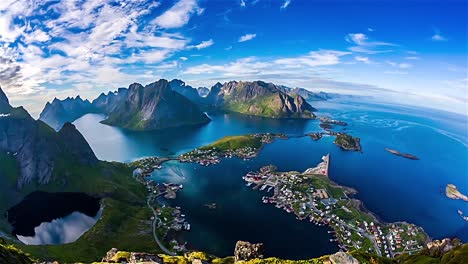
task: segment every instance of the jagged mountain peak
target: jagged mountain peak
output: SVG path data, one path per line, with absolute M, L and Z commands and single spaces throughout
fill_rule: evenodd
M 10 110 L 11 110 L 12 107 L 11 106 L 9 103 L 9 100 L 6 95 L 0 87 L 0 114 L 4 114 Z

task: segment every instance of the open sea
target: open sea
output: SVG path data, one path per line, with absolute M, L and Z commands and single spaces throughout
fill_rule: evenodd
M 317 116 L 328 116 L 349 123 L 346 127 L 335 126 L 335 131 L 343 131 L 361 139 L 363 153 L 343 151 L 333 144 L 333 137 L 325 136 L 317 142 L 308 137 L 300 137 L 276 141 L 265 146 L 257 158 L 247 161 L 234 158 L 223 160 L 220 164 L 208 167 L 172 161 L 164 164 L 162 169 L 154 172 L 152 176 L 156 180 L 182 183 L 185 187 L 170 204 L 182 206 L 182 211 L 191 225 L 191 230 L 183 235 L 191 248 L 203 250 L 219 256 L 232 255 L 236 240 L 265 243 L 266 255 L 294 259 L 310 258 L 337 251 L 337 246 L 329 241 L 328 227 L 317 227 L 307 221 L 297 221 L 294 216 L 261 201 L 261 197 L 270 194 L 253 190 L 245 185 L 242 176 L 249 171 L 256 170 L 265 165 L 274 164 L 281 171 L 297 170 L 302 171 L 319 163 L 323 155 L 331 153 L 330 178 L 339 184 L 355 188 L 359 192 L 355 197 L 363 201 L 366 208 L 386 222 L 405 221 L 422 226 L 431 238 L 457 237 L 468 243 L 468 223 L 457 214 L 457 209 L 468 215 L 468 203 L 458 200 L 452 200 L 445 197 L 445 186 L 449 183 L 455 184 L 462 193 L 468 194 L 468 121 L 466 116 L 433 110 L 390 105 L 384 105 L 368 102 L 338 101 L 311 102 L 318 109 Z M 310 132 L 321 131 L 318 120 L 277 120 L 231 114 L 208 114 L 213 121 L 203 126 L 148 132 L 132 132 L 100 124 L 104 116 L 90 113 L 73 122 L 87 139 L 99 159 L 125 162 L 148 156 L 174 156 L 210 143 L 224 136 L 266 132 L 284 133 L 291 136 L 300 136 Z M 396 156 L 384 150 L 386 147 L 418 156 L 421 160 L 411 160 Z M 206 208 L 205 203 L 217 203 L 217 209 Z

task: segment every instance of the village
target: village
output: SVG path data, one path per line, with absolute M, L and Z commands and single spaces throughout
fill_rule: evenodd
M 178 191 L 183 189 L 183 184 L 165 183 L 160 183 L 148 178 L 155 169 L 161 169 L 161 163 L 172 159 L 168 158 L 148 157 L 131 163 L 128 165 L 136 168 L 133 173 L 135 179 L 145 185 L 148 191 L 147 204 L 153 213 L 150 219 L 153 223 L 153 235 L 156 242 L 163 251 L 168 254 L 174 254 L 174 252 L 186 252 L 186 243 L 177 240 L 173 234 L 182 231 L 190 231 L 191 227 L 189 222 L 185 219 L 185 215 L 182 212 L 180 207 L 171 207 L 167 205 L 159 200 L 161 197 L 165 199 L 175 199 Z M 165 244 L 169 244 L 170 249 L 166 248 Z
M 288 139 L 286 135 L 282 134 L 262 133 L 254 134 L 242 136 L 231 136 L 223 138 L 207 146 L 199 148 L 179 156 L 178 159 L 181 162 L 197 163 L 204 166 L 214 165 L 220 163 L 222 158 L 231 158 L 236 157 L 244 160 L 248 160 L 256 157 L 264 144 L 268 144 L 273 142 L 275 138 Z
M 298 220 L 307 220 L 319 226 L 327 225 L 333 229 L 330 233 L 335 237 L 329 240 L 337 243 L 342 250 L 357 249 L 392 258 L 404 253 L 412 253 L 422 249 L 425 244 L 427 237 L 422 229 L 412 224 L 402 222 L 386 224 L 382 224 L 372 215 L 362 211 L 359 201 L 348 196 L 355 193 L 353 189 L 338 185 L 328 179 L 328 171 L 330 155 L 322 156 L 322 162 L 315 167 L 308 169 L 302 173 L 293 171 L 289 172 L 277 172 L 276 167 L 271 165 L 263 167 L 257 172 L 250 172 L 242 178 L 253 188 L 272 193 L 271 197 L 262 197 L 262 202 L 273 204 L 289 213 L 293 213 Z

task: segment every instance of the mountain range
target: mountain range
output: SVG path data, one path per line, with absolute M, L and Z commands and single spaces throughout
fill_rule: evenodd
M 236 112 L 242 114 L 259 116 L 271 118 L 314 118 L 315 109 L 306 101 L 328 100 L 325 93 L 314 93 L 302 88 L 290 88 L 260 81 L 248 82 L 231 81 L 223 84 L 217 83 L 210 89 L 204 87 L 194 88 L 181 80 L 176 79 L 169 81 L 162 79 L 146 86 L 136 83 L 131 85 L 127 88 L 119 88 L 116 92 L 101 93 L 92 103 L 79 97 L 62 100 L 54 99 L 51 103 L 47 103 L 40 116 L 41 120 L 58 130 L 67 122 L 71 122 L 88 113 L 101 113 L 109 117 L 101 123 L 133 130 L 153 130 L 206 123 L 210 120 L 201 110 Z

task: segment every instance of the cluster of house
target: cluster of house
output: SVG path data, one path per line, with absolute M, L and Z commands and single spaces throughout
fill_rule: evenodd
M 145 175 L 149 174 L 156 169 L 161 169 L 162 166 L 160 165 L 161 161 L 158 157 L 147 157 L 149 158 L 144 158 L 131 163 L 133 165 L 137 165 L 134 167 L 138 167 L 137 172 L 133 172 L 136 173 Z
M 240 148 L 233 150 L 229 150 L 222 152 L 214 148 L 208 149 L 196 149 L 188 153 L 179 156 L 179 161 L 182 162 L 197 163 L 204 166 L 214 165 L 220 163 L 221 158 L 228 158 L 237 157 L 241 158 L 245 160 L 253 158 L 257 155 L 258 149 L 251 147 L 243 147 L 245 148 Z

